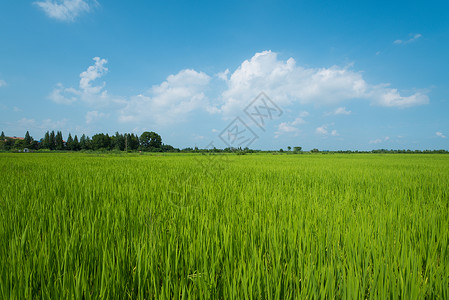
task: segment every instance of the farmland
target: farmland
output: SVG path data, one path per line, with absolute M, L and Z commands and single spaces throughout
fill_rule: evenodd
M 329 154 L 277 155 L 265 154 L 243 155 L 164 155 L 56 153 L 9 154 L 0 155 L 0 298 L 30 299 L 35 298 L 218 298 L 222 299 L 355 298 L 449 298 L 449 155 L 397 154 Z

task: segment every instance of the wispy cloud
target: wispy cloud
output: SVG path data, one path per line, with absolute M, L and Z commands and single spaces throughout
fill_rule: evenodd
M 85 12 L 89 12 L 93 5 L 97 4 L 97 1 L 89 2 L 85 0 L 47 0 L 43 1 L 37 1 L 33 3 L 44 11 L 48 17 L 62 21 L 72 22 L 81 14 Z
M 5 81 L 0 79 L 0 87 L 6 86 L 7 84 Z
M 447 138 L 446 137 L 442 132 L 436 132 L 436 136 L 443 138 Z
M 326 136 L 330 135 L 333 136 L 337 136 L 339 135 L 336 129 L 330 130 L 328 127 L 330 126 L 326 124 L 315 129 L 315 133 L 319 135 Z
M 403 40 L 399 39 L 394 41 L 393 43 L 397 45 L 402 44 L 408 44 L 414 42 L 423 36 L 421 35 L 423 34 L 416 33 L 418 34 L 411 34 L 412 37 L 406 40 Z
M 305 111 L 299 112 L 299 116 L 292 121 L 290 122 L 283 122 L 278 125 L 278 129 L 275 133 L 275 138 L 277 138 L 282 135 L 288 133 L 294 133 L 295 137 L 296 136 L 300 133 L 300 131 L 296 126 L 306 123 L 307 122 L 303 119 L 308 116 L 309 116 L 309 112 Z
M 390 140 L 390 137 L 387 136 L 383 138 L 379 138 L 372 140 L 369 141 L 369 144 L 377 144 L 385 142 Z
M 350 110 L 346 110 L 346 108 L 344 107 L 339 107 L 333 111 L 325 113 L 325 115 L 329 116 L 332 115 L 350 115 L 352 112 Z
M 106 116 L 106 114 L 101 112 L 95 111 L 88 111 L 85 118 L 86 120 L 86 124 L 89 124 L 93 122 L 97 121 L 102 118 Z

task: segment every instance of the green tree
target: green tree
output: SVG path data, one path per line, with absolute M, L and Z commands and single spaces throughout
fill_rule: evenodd
M 87 139 L 85 134 L 83 134 L 80 139 L 79 144 L 81 145 L 79 145 L 81 150 L 86 150 L 88 149 L 87 144 Z
M 44 137 L 41 141 L 41 148 L 45 149 L 49 149 L 50 147 L 50 136 L 49 131 L 47 131 L 44 136 Z
M 25 135 L 24 141 L 23 144 L 24 147 L 30 147 L 32 143 L 33 140 L 29 133 L 29 131 L 27 131 Z
M 122 150 L 121 151 L 125 150 L 125 139 L 124 135 L 120 134 L 117 131 L 113 137 L 112 135 L 112 147 L 118 150 Z
M 93 136 L 92 137 L 92 149 L 95 150 L 103 149 L 108 150 L 110 149 L 111 141 L 111 140 L 108 134 L 99 133 L 101 134 L 96 134 Z
M 302 149 L 302 147 L 298 146 L 297 146 L 293 148 L 294 152 L 295 153 L 299 153 Z
M 73 139 L 71 135 L 71 133 L 69 133 L 66 144 L 66 149 L 69 150 L 74 150 L 73 147 Z
M 288 151 L 291 151 L 291 146 L 289 146 L 287 147 Z
M 133 134 L 128 134 L 128 150 L 137 150 L 139 146 L 139 139 L 137 135 Z
M 56 150 L 64 150 L 64 143 L 62 133 L 61 131 L 58 131 L 55 137 L 55 146 Z
M 140 144 L 143 150 L 146 151 L 157 151 L 161 149 L 162 144 L 162 140 L 160 135 L 154 132 L 144 132 L 140 137 Z
M 55 150 L 56 146 L 55 132 L 53 131 L 52 131 L 49 136 L 49 149 L 51 150 Z
M 4 141 L 5 139 L 5 135 L 3 131 L 2 130 L 0 137 L 0 141 Z
M 76 134 L 73 140 L 72 149 L 72 150 L 77 151 L 78 151 L 80 150 L 80 146 L 77 135 Z

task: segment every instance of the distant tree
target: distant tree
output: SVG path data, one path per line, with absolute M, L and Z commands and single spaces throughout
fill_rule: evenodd
M 125 150 L 125 145 L 126 143 L 125 136 L 116 132 L 114 136 L 112 136 L 112 146 L 114 149 L 121 150 L 121 151 Z
M 0 149 L 3 150 L 7 150 L 5 151 L 11 150 L 14 146 L 14 140 L 10 138 L 5 136 L 5 138 L 1 140 L 0 141 Z
M 298 146 L 294 147 L 293 149 L 295 153 L 299 153 L 302 149 L 302 147 Z
M 27 148 L 31 147 L 33 139 L 32 138 L 29 133 L 29 131 L 27 131 L 25 135 L 24 141 L 23 144 L 24 147 L 29 147 Z
M 73 147 L 73 139 L 71 135 L 71 133 L 69 133 L 66 143 L 66 149 L 69 150 L 74 150 Z
M 74 151 L 78 151 L 80 150 L 80 146 L 77 135 L 76 134 L 73 140 L 72 146 L 72 150 Z
M 61 131 L 58 131 L 55 137 L 55 149 L 58 150 L 64 150 L 64 145 L 63 136 Z
M 88 149 L 87 144 L 87 139 L 85 134 L 83 134 L 80 139 L 79 145 L 81 150 L 86 150 Z
M 99 133 L 101 134 L 96 134 L 93 136 L 92 137 L 92 148 L 93 150 L 97 150 L 101 149 L 108 150 L 110 149 L 111 141 L 111 140 L 108 134 L 107 134 Z
M 317 153 L 320 151 L 316 148 L 315 148 L 310 151 L 313 153 Z
M 140 137 L 140 145 L 144 151 L 157 151 L 157 149 L 161 149 L 162 144 L 162 140 L 160 135 L 154 132 L 144 132 Z
M 133 134 L 128 134 L 128 150 L 137 150 L 139 146 L 139 139 L 137 135 Z
M 5 140 L 5 135 L 3 131 L 2 131 L 0 136 L 0 140 L 3 141 Z
M 56 148 L 56 144 L 55 133 L 56 132 L 52 131 L 49 136 L 49 148 L 50 150 L 54 150 Z
M 26 148 L 25 144 L 25 140 L 23 139 L 24 140 L 19 139 L 15 139 L 13 143 L 13 148 L 16 149 L 22 149 Z
M 278 151 L 280 152 L 284 152 L 284 150 L 282 148 Z
M 50 149 L 50 134 L 48 130 L 45 134 L 43 139 L 42 140 L 41 144 L 41 148 L 46 149 Z
M 291 151 L 292 147 L 291 149 L 291 146 L 286 147 L 288 148 L 288 151 Z

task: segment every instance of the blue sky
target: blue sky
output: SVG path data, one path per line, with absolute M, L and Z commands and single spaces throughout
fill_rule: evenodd
M 259 149 L 277 149 L 298 146 L 308 149 L 449 149 L 449 57 L 449 1 L 164 1 L 42 0 L 37 1 L 1 1 L 0 9 L 0 129 L 10 136 L 23 136 L 27 129 L 34 138 L 41 138 L 46 130 L 63 130 L 63 135 L 126 132 L 141 133 L 146 130 L 159 132 L 165 143 L 178 147 L 205 147 L 211 143 L 221 148 L 236 140 L 225 140 L 229 129 L 252 131 L 256 137 L 249 147 Z M 264 102 L 279 108 L 271 117 L 266 117 L 261 128 L 245 112 L 245 108 L 260 108 L 260 98 L 255 99 L 262 91 L 268 99 Z M 241 125 L 234 127 L 237 116 Z

